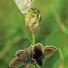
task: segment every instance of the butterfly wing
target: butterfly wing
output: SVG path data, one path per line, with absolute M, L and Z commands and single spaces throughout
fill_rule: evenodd
M 10 62 L 9 66 L 11 67 L 15 67 L 21 65 L 29 63 L 26 61 L 28 61 L 27 57 L 26 48 L 25 50 L 21 50 L 17 51 L 15 56 Z
M 15 0 L 15 4 L 16 3 L 18 7 L 21 12 L 21 13 L 25 13 L 29 11 L 28 10 L 32 2 L 32 0 Z
M 44 59 L 46 59 L 53 55 L 57 50 L 57 48 L 53 46 L 46 46 L 44 49 Z
M 26 57 L 26 50 L 21 50 L 17 51 L 15 56 L 23 59 Z
M 29 48 L 22 50 L 17 51 L 16 53 L 16 57 L 20 58 L 26 62 L 26 63 L 30 63 L 31 62 L 32 54 L 33 50 L 32 52 L 32 47 L 29 47 Z
M 22 59 L 15 57 L 10 61 L 9 67 L 16 67 L 20 65 L 25 64 L 25 63 Z

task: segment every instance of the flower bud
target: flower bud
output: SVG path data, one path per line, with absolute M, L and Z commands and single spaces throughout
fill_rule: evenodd
M 28 12 L 29 8 L 30 8 L 33 1 L 34 0 L 15 0 L 15 2 L 22 14 L 23 13 L 24 14 Z
M 25 24 L 28 29 L 32 32 L 38 31 L 37 30 L 39 27 L 40 22 L 41 18 L 39 10 L 38 10 L 34 8 L 31 9 L 31 10 L 26 13 L 25 18 Z

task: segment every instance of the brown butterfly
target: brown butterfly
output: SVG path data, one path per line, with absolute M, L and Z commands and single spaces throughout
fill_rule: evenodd
M 43 60 L 48 58 L 54 54 L 57 50 L 57 48 L 53 46 L 45 46 L 47 47 L 43 48 L 42 44 L 39 43 L 37 44 L 33 47 L 32 46 L 26 49 L 17 51 L 15 56 L 10 62 L 9 66 L 11 67 L 15 67 L 21 65 L 25 65 L 29 63 L 30 64 L 39 64 L 37 65 L 42 66 L 42 64 Z

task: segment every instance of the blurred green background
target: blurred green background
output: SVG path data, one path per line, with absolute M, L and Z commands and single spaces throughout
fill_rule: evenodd
M 68 0 L 34 0 L 32 4 L 32 7 L 36 8 L 40 10 L 42 20 L 41 21 L 40 29 L 35 33 L 36 37 L 36 43 L 40 42 L 41 43 L 42 43 L 44 47 L 48 45 L 51 46 L 55 46 L 59 49 L 58 50 L 57 54 L 51 57 L 46 61 L 43 64 L 43 68 L 68 68 Z M 32 39 L 31 34 L 29 31 L 27 31 L 24 25 L 25 25 L 24 16 L 25 15 L 21 14 L 17 6 L 14 2 L 14 0 L 0 0 L 0 68 L 9 68 L 9 66 L 8 66 L 10 61 L 15 55 L 16 51 L 29 47 L 32 43 Z M 17 67 L 20 68 L 25 68 L 25 66 L 20 66 L 22 67 Z

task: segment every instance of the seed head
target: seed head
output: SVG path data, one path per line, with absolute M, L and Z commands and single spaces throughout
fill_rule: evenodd
M 28 12 L 26 13 L 25 18 L 25 24 L 28 29 L 32 32 L 38 31 L 37 30 L 39 27 L 41 18 L 40 13 L 40 11 L 34 8 L 33 8 Z

